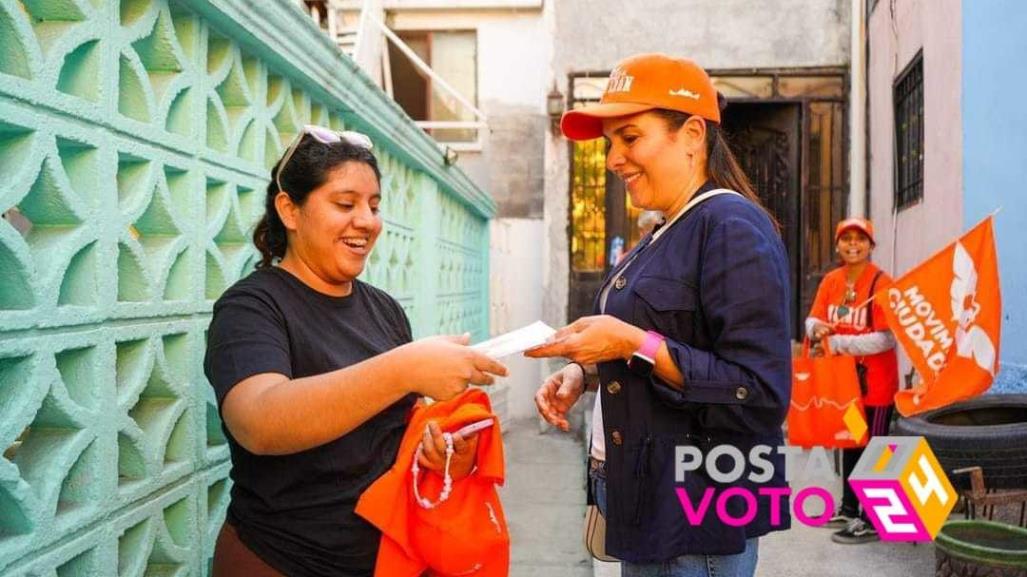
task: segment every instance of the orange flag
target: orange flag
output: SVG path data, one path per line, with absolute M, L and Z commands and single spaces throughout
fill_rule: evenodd
M 1001 297 L 992 216 L 989 216 L 953 243 L 874 295 L 885 315 L 889 326 L 923 380 L 916 389 L 899 391 L 895 396 L 896 407 L 902 415 L 907 416 L 977 396 L 989 388 L 998 369 L 1001 316 Z

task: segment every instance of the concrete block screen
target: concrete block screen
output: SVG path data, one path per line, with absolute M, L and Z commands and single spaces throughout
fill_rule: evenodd
M 370 132 L 383 172 L 385 230 L 362 278 L 394 294 L 410 313 L 417 335 L 470 331 L 480 340 L 487 332 L 487 224 L 495 206 L 458 171 L 445 165 L 431 142 L 331 44 L 293 2 L 200 1 L 127 0 L 0 0 L 0 297 L 0 574 L 14 576 L 205 575 L 230 492 L 228 453 L 217 410 L 201 367 L 212 302 L 229 286 L 251 270 L 257 257 L 249 235 L 262 213 L 269 169 L 305 123 Z

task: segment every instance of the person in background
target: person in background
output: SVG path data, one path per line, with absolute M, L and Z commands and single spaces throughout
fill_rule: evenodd
M 814 343 L 826 339 L 833 353 L 855 356 L 868 428 L 868 438 L 888 433 L 894 406 L 894 396 L 898 389 L 898 372 L 895 340 L 888 328 L 880 306 L 871 298 L 874 293 L 890 285 L 893 280 L 870 261 L 875 242 L 873 225 L 868 219 L 850 218 L 838 223 L 835 233 L 836 252 L 842 264 L 824 276 L 820 284 L 811 310 L 805 322 L 806 334 Z M 879 537 L 860 507 L 855 493 L 846 481 L 863 453 L 863 448 L 843 449 L 843 495 L 841 507 L 825 526 L 837 530 L 832 536 L 833 541 L 845 544 L 855 544 L 876 541 Z
M 637 224 L 641 238 L 645 237 L 651 233 L 655 227 L 663 222 L 663 214 L 657 211 L 642 210 L 637 219 Z M 611 256 L 611 266 L 615 266 L 619 264 L 627 254 L 623 249 L 623 238 L 618 236 L 614 240 L 615 244 L 619 239 L 620 243 Z
M 642 238 L 649 234 L 659 225 L 663 223 L 664 219 L 663 215 L 660 211 L 644 210 L 638 215 L 637 224 Z

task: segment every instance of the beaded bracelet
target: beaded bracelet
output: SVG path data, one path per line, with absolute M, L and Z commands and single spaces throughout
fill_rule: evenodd
M 418 462 L 423 453 L 422 446 L 419 444 L 417 448 L 411 470 L 413 478 L 413 490 L 416 502 L 423 508 L 431 509 L 446 501 L 449 497 L 452 489 L 452 478 L 450 472 L 451 459 L 454 453 L 453 437 L 451 433 L 446 432 L 442 434 L 446 444 L 446 460 L 444 472 L 444 484 L 437 501 L 433 502 L 426 498 L 421 497 L 418 487 L 419 481 L 420 466 Z

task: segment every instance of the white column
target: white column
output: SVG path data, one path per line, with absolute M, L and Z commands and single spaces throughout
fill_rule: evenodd
M 849 170 L 850 186 L 847 216 L 869 217 L 867 203 L 866 154 L 866 92 L 867 88 L 865 52 L 866 40 L 866 0 L 851 0 L 850 35 L 850 77 L 849 108 Z

